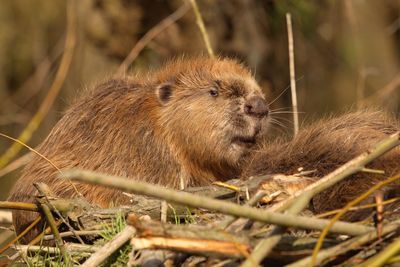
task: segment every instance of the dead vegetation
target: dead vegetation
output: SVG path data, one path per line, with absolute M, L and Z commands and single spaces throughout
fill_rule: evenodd
M 400 179 L 400 174 L 381 182 L 337 212 L 332 219 L 316 218 L 303 213 L 312 197 L 355 172 L 366 171 L 365 165 L 400 144 L 400 133 L 396 133 L 363 154 L 335 170 L 316 183 L 309 183 L 303 176 L 287 177 L 287 181 L 299 185 L 295 193 L 285 190 L 285 185 L 279 190 L 273 186 L 274 179 L 283 179 L 279 176 L 254 177 L 245 181 L 235 180 L 199 188 L 189 188 L 184 192 L 136 181 L 86 171 L 72 170 L 63 173 L 60 178 L 113 187 L 132 194 L 132 205 L 124 208 L 100 209 L 92 206 L 83 199 L 61 199 L 54 197 L 44 184 L 36 185 L 40 195 L 37 205 L 24 203 L 0 202 L 1 208 L 41 211 L 39 217 L 44 216 L 50 229 L 27 245 L 19 245 L 16 238 L 1 250 L 13 247 L 17 252 L 8 258 L 11 262 L 20 256 L 28 262 L 40 262 L 40 256 L 62 265 L 81 264 L 85 266 L 96 266 L 115 257 L 115 263 L 146 265 L 146 262 L 156 262 L 178 266 L 195 264 L 223 266 L 228 263 L 253 266 L 268 262 L 275 265 L 306 266 L 321 264 L 352 264 L 366 261 L 367 266 L 379 266 L 379 262 L 387 262 L 395 256 L 398 241 L 395 237 L 400 226 L 400 222 L 384 212 L 384 206 L 377 193 L 375 217 L 381 217 L 374 222 L 354 223 L 338 221 L 341 215 L 384 186 Z M 167 202 L 167 221 L 160 221 L 163 201 Z M 284 199 L 273 205 L 274 199 L 281 194 L 287 194 Z M 45 244 L 53 240 L 56 247 Z

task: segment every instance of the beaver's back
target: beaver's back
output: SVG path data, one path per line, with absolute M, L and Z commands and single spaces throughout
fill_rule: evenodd
M 253 158 L 242 174 L 243 178 L 256 175 L 280 173 L 289 174 L 297 174 L 300 167 L 304 170 L 316 170 L 309 175 L 317 179 L 331 172 L 348 161 L 365 152 L 383 139 L 396 132 L 400 131 L 400 121 L 383 112 L 377 111 L 363 110 L 351 113 L 317 122 L 301 129 L 296 137 L 290 141 L 278 140 L 265 145 L 255 153 Z M 329 189 L 318 195 L 313 200 L 314 209 L 318 213 L 343 207 L 347 203 L 380 181 L 400 172 L 400 147 L 395 149 L 370 163 L 367 167 L 386 171 L 385 175 L 366 173 L 355 174 Z M 361 218 L 365 215 L 354 213 L 345 219 L 354 220 Z M 390 189 L 397 191 L 397 185 Z
M 158 154 L 163 144 L 154 140 L 154 127 L 149 109 L 146 105 L 151 105 L 152 100 L 145 87 L 127 80 L 110 80 L 99 86 L 68 109 L 49 135 L 37 150 L 61 170 L 76 167 L 126 177 L 140 175 L 146 179 L 146 175 L 153 177 L 162 172 L 158 158 L 151 163 L 154 168 L 144 170 L 145 165 L 137 160 L 141 154 L 148 153 Z M 48 185 L 54 194 L 59 197 L 71 198 L 78 195 L 77 191 L 85 197 L 89 202 L 105 207 L 111 203 L 115 204 L 128 203 L 129 199 L 118 191 L 98 186 L 76 183 L 72 187 L 71 182 L 56 177 L 61 173 L 39 155 L 35 155 L 24 169 L 22 175 L 14 186 L 9 197 L 9 201 L 35 202 L 35 197 L 38 193 L 32 183 L 42 182 Z M 31 212 L 16 211 L 13 215 L 15 225 L 17 232 L 21 232 L 39 214 Z M 160 153 L 164 161 L 168 161 L 168 154 Z M 141 138 L 130 138 L 134 135 L 141 136 Z M 144 143 L 147 150 L 143 151 Z M 135 124 L 141 127 L 134 128 Z

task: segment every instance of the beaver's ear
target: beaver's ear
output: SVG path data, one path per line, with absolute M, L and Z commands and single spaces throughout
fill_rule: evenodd
M 156 89 L 156 94 L 158 98 L 158 99 L 162 105 L 166 105 L 169 102 L 172 95 L 172 84 L 170 83 L 165 83 L 158 85 Z

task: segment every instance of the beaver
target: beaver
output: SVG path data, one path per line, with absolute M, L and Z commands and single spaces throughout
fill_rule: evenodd
M 172 60 L 159 69 L 142 75 L 106 81 L 85 94 L 68 109 L 43 142 L 37 147 L 37 151 L 46 157 L 61 170 L 72 168 L 79 168 L 136 179 L 177 189 L 189 186 L 199 186 L 238 177 L 243 163 L 249 157 L 251 149 L 266 134 L 268 123 L 268 105 L 260 88 L 250 71 L 236 60 L 225 58 L 213 59 L 197 57 Z M 11 191 L 9 201 L 35 202 L 36 190 L 32 183 L 44 182 L 57 197 L 70 198 L 82 195 L 91 203 L 106 207 L 111 203 L 115 205 L 129 204 L 130 198 L 114 189 L 74 182 L 75 190 L 69 181 L 57 178 L 58 171 L 42 157 L 34 156 Z M 39 214 L 25 211 L 14 211 L 13 221 L 17 234 L 27 227 Z M 35 233 L 29 233 L 22 242 L 26 242 L 33 238 Z
M 264 144 L 254 152 L 252 158 L 244 168 L 241 179 L 246 179 L 251 176 L 280 173 L 292 175 L 299 172 L 299 168 L 305 171 L 314 171 L 310 174 L 315 181 L 371 148 L 380 141 L 392 134 L 400 131 L 400 121 L 387 113 L 377 110 L 362 110 L 353 112 L 347 112 L 343 115 L 320 120 L 302 128 L 294 139 L 287 141 L 283 137 Z M 361 172 L 351 176 L 319 194 L 312 199 L 311 210 L 316 214 L 340 208 L 377 183 L 400 172 L 400 148 L 397 147 L 369 164 L 368 168 L 386 171 L 385 175 Z M 359 210 L 361 211 L 347 213 L 342 219 L 350 221 L 362 220 L 371 214 L 371 210 Z M 400 188 L 399 183 L 384 187 L 384 197 L 389 198 L 400 195 Z M 374 201 L 372 197 L 364 202 Z

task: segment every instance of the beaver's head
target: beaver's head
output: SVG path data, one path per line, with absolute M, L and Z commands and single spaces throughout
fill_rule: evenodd
M 169 63 L 155 75 L 156 91 L 160 104 L 160 119 L 159 124 L 173 148 L 186 160 L 204 169 L 210 169 L 220 178 L 227 174 L 232 175 L 236 171 L 242 161 L 266 130 L 268 122 L 268 105 L 259 86 L 249 71 L 235 60 L 227 59 L 215 59 L 195 58 L 197 59 L 181 60 Z

